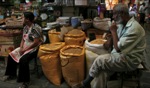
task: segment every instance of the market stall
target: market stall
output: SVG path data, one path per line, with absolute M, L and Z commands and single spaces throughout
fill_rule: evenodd
M 57 0 L 53 3 L 44 3 L 43 5 L 39 5 L 40 1 L 38 3 L 34 1 L 29 1 L 25 3 L 20 3 L 19 7 L 18 5 L 18 0 L 14 2 L 15 8 L 12 9 L 14 10 L 9 10 L 10 14 L 2 19 L 0 21 L 2 29 L 0 31 L 0 39 L 1 37 L 0 44 L 0 56 L 8 56 L 9 52 L 10 52 L 17 47 L 18 47 L 21 41 L 23 24 L 23 20 L 21 17 L 22 12 L 26 11 L 30 11 L 34 13 L 35 17 L 35 22 L 39 24 L 42 28 L 43 30 L 44 40 L 45 38 L 44 44 L 41 45 L 39 49 L 38 56 L 40 60 L 42 68 L 42 72 L 43 71 L 46 78 L 55 85 L 60 86 L 62 81 L 62 76 L 68 84 L 70 86 L 71 86 L 83 80 L 86 76 L 91 65 L 96 57 L 101 54 L 108 53 L 103 47 L 103 43 L 107 41 L 105 38 L 105 34 L 109 32 L 109 28 L 111 24 L 111 20 L 110 18 L 105 16 L 105 15 L 101 17 L 98 15 L 97 4 L 98 3 L 94 3 L 94 6 L 88 6 L 88 0 L 70 0 L 72 1 L 67 0 L 63 0 L 63 2 L 58 2 L 61 0 Z M 79 13 L 81 12 L 80 7 L 82 10 L 84 6 L 87 9 L 91 9 L 88 12 L 87 16 L 82 16 L 86 13 Z M 73 8 L 73 11 L 64 12 L 68 10 L 62 9 L 66 7 L 66 6 L 70 6 L 70 8 Z M 102 4 L 102 7 L 105 7 L 105 4 Z M 71 75 L 70 71 L 74 72 Z M 53 74 L 53 73 L 58 73 L 54 75 Z M 102 52 L 97 52 L 100 50 Z M 76 69 L 71 69 L 74 68 L 77 67 Z M 72 3 L 75 2 L 75 5 Z M 93 57 L 90 56 L 93 55 Z M 93 4 L 92 0 L 91 1 Z M 65 13 L 66 15 L 63 14 Z

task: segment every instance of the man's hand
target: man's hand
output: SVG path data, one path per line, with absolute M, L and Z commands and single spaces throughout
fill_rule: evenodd
M 107 40 L 103 45 L 106 50 L 111 50 L 113 45 L 113 41 L 112 36 L 111 34 L 107 34 L 106 36 L 106 40 Z
M 117 27 L 116 23 L 112 23 L 111 28 L 110 26 L 110 30 L 112 34 L 117 32 L 118 27 Z

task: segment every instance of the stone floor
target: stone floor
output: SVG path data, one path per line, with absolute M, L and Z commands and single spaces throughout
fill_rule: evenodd
M 44 75 L 42 75 L 42 70 L 40 70 L 41 75 L 40 78 L 37 78 L 37 77 L 36 73 L 33 73 L 33 63 L 32 61 L 30 65 L 31 75 L 31 80 L 30 87 L 28 88 L 70 88 L 65 81 L 62 81 L 62 84 L 60 86 L 56 86 L 51 83 L 46 79 Z M 4 59 L 1 56 L 0 58 L 0 88 L 18 88 L 21 84 L 16 82 L 16 80 L 13 80 L 5 82 L 2 81 L 2 76 L 4 75 L 5 69 Z M 145 25 L 146 37 L 147 42 L 146 55 L 145 53 L 146 58 L 147 68 L 150 68 L 150 58 L 149 60 L 150 54 L 150 38 L 149 40 L 150 36 L 150 24 L 146 24 L 148 25 Z M 142 75 L 140 79 L 141 83 L 141 88 L 150 88 L 150 79 L 149 74 L 150 76 L 150 71 L 142 71 Z M 127 84 L 130 85 L 134 85 L 132 84 Z M 129 88 L 134 88 L 132 87 L 128 87 Z M 111 87 L 109 88 L 113 88 L 115 87 Z M 128 88 L 126 87 L 124 87 L 124 88 Z M 112 85 L 111 83 L 110 85 Z
M 42 72 L 41 68 L 39 68 L 39 72 L 40 74 L 39 78 L 38 76 L 34 69 L 34 64 L 33 60 L 30 64 L 31 81 L 30 86 L 29 88 L 71 88 L 64 82 L 66 81 L 62 81 L 62 84 L 60 86 L 56 86 L 49 82 L 46 78 Z M 21 84 L 22 83 L 18 83 L 17 84 L 16 79 L 4 82 L 3 83 L 2 78 L 3 76 L 5 71 L 5 67 L 4 60 L 1 59 L 3 59 L 1 56 L 0 65 L 0 88 L 18 88 Z

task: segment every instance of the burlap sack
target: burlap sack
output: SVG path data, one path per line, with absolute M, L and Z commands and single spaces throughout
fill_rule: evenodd
M 60 56 L 59 58 L 60 49 L 66 44 L 63 42 L 58 42 L 56 43 L 48 44 L 44 44 L 40 46 L 38 54 L 39 57 L 41 62 L 43 72 L 47 79 L 55 85 L 60 85 L 61 83 L 62 75 L 61 71 Z
M 61 40 L 59 36 L 60 36 L 60 32 L 56 32 L 56 31 L 49 30 L 48 33 L 50 43 L 60 42 Z
M 64 47 L 60 50 L 61 65 L 62 67 L 62 73 L 65 80 L 70 86 L 72 86 L 77 83 L 79 83 L 84 80 L 85 74 L 85 70 L 84 66 L 85 68 L 84 64 L 85 52 L 84 53 L 85 49 L 83 47 L 75 45 L 68 45 Z
M 95 17 L 93 20 L 93 27 L 97 29 L 108 31 L 111 24 L 111 19 L 109 18 L 100 19 L 99 17 Z
M 103 43 L 105 43 L 101 41 L 107 41 L 105 40 L 97 39 L 90 42 L 87 40 L 89 40 L 88 38 L 85 42 L 85 47 L 86 49 L 95 53 L 99 55 L 104 54 L 109 52 L 103 47 Z M 97 45 L 96 43 L 97 41 Z M 94 42 L 95 42 L 95 43 L 94 44 Z M 99 43 L 99 44 L 98 45 L 98 43 Z M 101 44 L 100 45 L 100 43 L 101 43 Z
M 40 57 L 40 60 L 42 65 L 42 69 L 44 74 L 49 81 L 55 85 L 58 85 L 58 87 L 61 83 L 62 77 L 61 67 L 59 54 L 54 54 L 56 55 L 52 54 L 54 55 L 45 55 Z
M 86 50 L 85 49 L 86 61 L 86 76 L 90 75 L 89 74 L 89 71 L 94 61 L 99 55 L 106 54 L 108 53 L 108 50 L 105 50 L 103 46 L 103 43 L 107 40 L 102 39 L 98 38 L 100 39 L 96 39 L 90 42 L 89 43 L 88 38 L 85 42 L 85 46 Z M 91 88 L 95 88 L 94 85 L 95 82 L 96 84 L 96 81 L 99 81 L 94 79 L 91 83 Z
M 70 31 L 66 34 L 65 35 L 64 42 L 65 40 L 66 45 L 78 45 L 82 46 L 84 43 L 86 36 L 85 38 L 85 34 L 82 30 L 74 29 Z
M 66 44 L 63 42 L 55 42 L 57 43 L 47 44 L 40 45 L 38 53 L 38 57 L 49 54 L 55 54 L 56 52 L 60 52 L 58 51 Z

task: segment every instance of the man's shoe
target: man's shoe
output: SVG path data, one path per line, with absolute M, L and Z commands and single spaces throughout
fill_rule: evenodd
M 30 83 L 29 82 L 25 82 L 20 86 L 18 87 L 20 88 L 28 88 Z
M 90 85 L 86 86 L 83 85 L 83 82 L 80 82 L 80 83 L 73 85 L 72 88 L 91 88 L 91 86 Z
M 81 83 L 76 84 L 71 87 L 73 88 L 84 88 L 82 81 Z
M 17 78 L 16 76 L 4 76 L 2 77 L 2 81 L 5 81 L 3 82 L 13 80 Z

